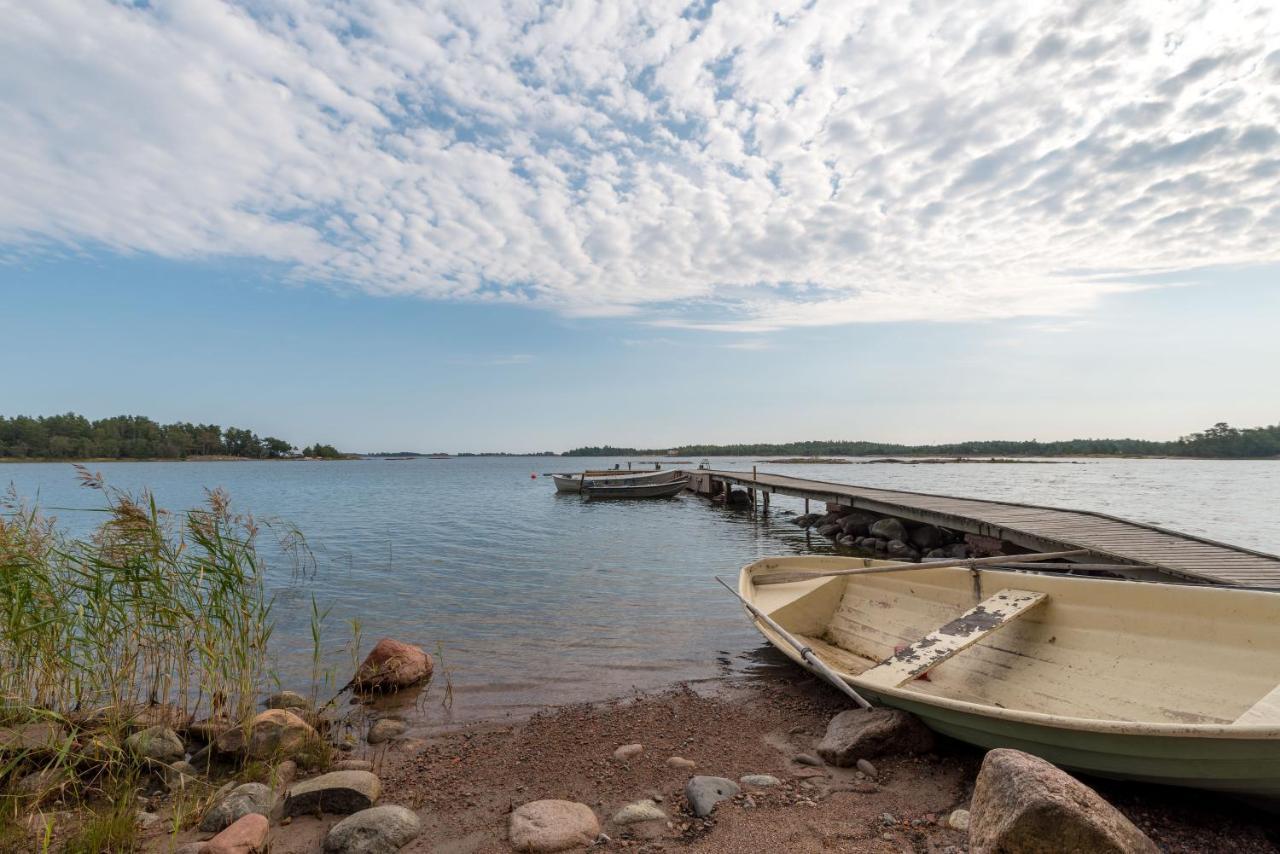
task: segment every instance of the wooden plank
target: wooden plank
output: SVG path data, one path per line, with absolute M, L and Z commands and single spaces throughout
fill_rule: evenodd
M 861 675 L 861 679 L 876 687 L 897 687 L 914 679 L 951 657 L 988 636 L 1043 602 L 1049 597 L 1043 593 L 1013 589 L 1004 589 L 940 628 Z

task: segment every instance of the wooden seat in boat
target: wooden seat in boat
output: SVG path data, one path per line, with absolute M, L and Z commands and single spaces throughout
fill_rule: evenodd
M 1279 685 L 1238 717 L 1234 722 L 1238 724 L 1271 725 L 1280 724 L 1280 687 Z
M 859 679 L 873 686 L 897 687 L 910 682 L 947 659 L 985 638 L 1042 603 L 1049 597 L 1043 593 L 1005 588 L 913 644 L 899 651 L 878 665 L 862 673 Z

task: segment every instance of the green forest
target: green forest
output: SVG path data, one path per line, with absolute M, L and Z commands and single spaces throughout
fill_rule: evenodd
M 671 451 L 680 456 L 993 456 L 1168 456 L 1198 458 L 1280 458 L 1280 424 L 1254 428 L 1235 428 L 1222 421 L 1207 429 L 1170 441 L 1131 439 L 1078 439 L 1051 442 L 990 440 L 931 445 L 911 445 L 866 441 L 817 440 L 775 444 L 686 445 L 671 449 L 644 449 L 607 446 L 583 447 L 566 452 L 565 456 L 625 456 L 665 454 Z
M 272 436 L 260 436 L 249 429 L 182 422 L 163 425 L 147 417 L 123 415 L 91 421 L 78 414 L 68 413 L 63 415 L 0 417 L 0 458 L 65 460 L 82 459 L 182 459 L 193 456 L 219 455 L 256 459 L 270 459 L 301 455 L 310 457 L 339 458 L 345 456 L 332 446 L 318 443 L 298 451 L 292 443 Z

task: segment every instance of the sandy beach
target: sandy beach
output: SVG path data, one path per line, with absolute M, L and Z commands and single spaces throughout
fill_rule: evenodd
M 830 717 L 848 706 L 842 696 L 798 670 L 762 679 L 738 679 L 697 687 L 686 685 L 606 703 L 553 707 L 513 724 L 473 724 L 423 739 L 407 738 L 374 748 L 361 744 L 347 755 L 372 761 L 383 784 L 383 801 L 408 807 L 420 817 L 424 832 L 403 851 L 471 854 L 512 851 L 508 838 L 509 813 L 521 804 L 540 799 L 567 799 L 590 805 L 604 834 L 591 850 L 731 852 L 938 852 L 968 852 L 967 834 L 946 825 L 952 810 L 966 808 L 983 754 L 978 749 L 943 739 L 933 752 L 914 758 L 876 758 L 874 778 L 851 769 L 798 764 L 794 757 L 813 753 Z M 1278 851 L 1280 839 L 1272 817 L 1233 801 L 1208 794 L 1091 780 L 1087 781 L 1170 854 Z M 692 817 L 683 789 L 692 773 L 736 778 L 752 774 L 774 775 L 780 784 L 766 788 L 744 787 L 741 795 L 722 803 L 706 820 Z M 303 854 L 320 850 L 327 831 L 341 816 L 300 817 L 272 829 L 272 854 Z M 620 827 L 610 818 L 622 807 L 645 797 L 654 801 L 668 818 Z M 625 761 L 613 757 L 618 746 L 639 743 L 643 751 Z M 148 850 L 169 851 L 172 837 L 154 837 Z M 693 761 L 696 769 L 670 766 L 671 756 Z M 187 833 L 176 839 L 180 843 L 206 836 Z

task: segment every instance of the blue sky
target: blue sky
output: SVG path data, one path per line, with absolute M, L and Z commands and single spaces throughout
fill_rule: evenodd
M 904 441 L 1120 435 L 1167 438 L 1225 419 L 1243 426 L 1278 421 L 1280 280 L 1280 12 L 1268 5 L 916 4 L 805 3 L 343 3 L 48 0 L 38 5 L 0 3 L 0 186 L 0 333 L 19 364 L 0 387 L 0 413 L 123 413 L 241 425 L 303 443 L 324 439 L 354 450 L 558 450 L 577 445 L 863 438 Z

